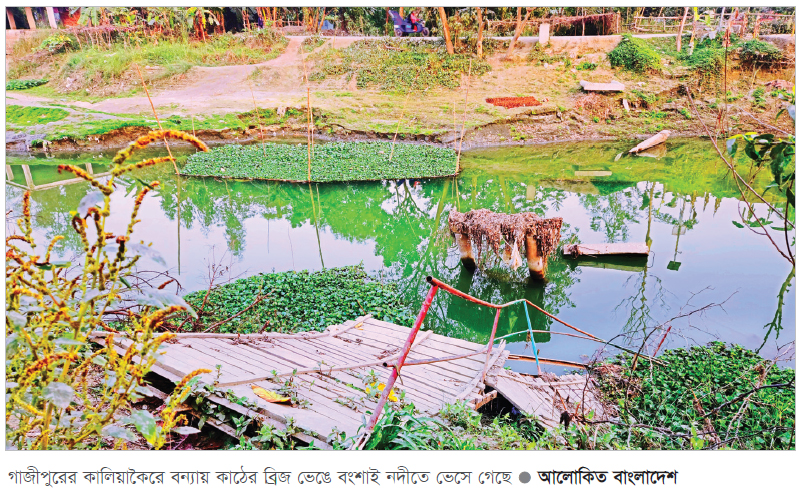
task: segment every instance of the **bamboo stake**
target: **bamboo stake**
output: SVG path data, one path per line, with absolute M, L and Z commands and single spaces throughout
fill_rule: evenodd
M 302 48 L 300 44 L 300 53 L 303 63 L 303 69 L 307 92 L 307 102 L 308 124 L 307 136 L 308 158 L 308 182 L 311 183 L 311 155 L 313 142 L 312 139 L 312 113 L 310 99 L 310 88 L 305 59 Z
M 164 131 L 151 98 L 146 84 L 138 65 L 137 63 L 136 68 L 141 80 L 153 112 L 159 127 L 159 129 Z M 168 143 L 165 136 L 163 139 L 171 161 L 173 164 L 174 169 L 176 174 L 179 174 L 176 164 L 176 162 L 172 154 Z
M 466 83 L 466 92 L 465 96 L 463 118 L 462 127 L 458 150 L 456 165 L 456 173 L 460 171 L 460 161 L 463 139 L 464 139 L 467 110 L 469 87 L 470 77 L 472 65 L 472 60 L 470 60 L 469 68 Z
M 259 127 L 259 131 L 262 143 L 262 148 L 265 161 L 266 161 L 266 155 L 264 137 L 264 133 L 259 111 L 255 100 L 252 85 L 248 80 L 248 84 L 251 91 L 251 95 L 253 100 L 254 108 L 258 119 Z

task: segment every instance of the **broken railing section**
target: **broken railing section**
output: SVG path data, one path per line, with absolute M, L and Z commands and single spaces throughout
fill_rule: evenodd
M 562 217 L 544 219 L 531 212 L 512 214 L 497 213 L 484 209 L 479 209 L 463 213 L 451 211 L 448 219 L 450 230 L 459 245 L 461 261 L 464 267 L 473 271 L 482 257 L 486 245 L 513 270 L 522 264 L 521 254 L 524 252 L 531 277 L 538 279 L 544 278 L 548 258 L 556 249 L 561 236 Z

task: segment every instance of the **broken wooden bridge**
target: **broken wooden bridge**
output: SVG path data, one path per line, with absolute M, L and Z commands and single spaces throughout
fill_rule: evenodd
M 499 306 L 473 298 L 435 279 L 427 278 L 433 286 L 412 329 L 366 316 L 330 327 L 325 332 L 237 334 L 181 333 L 160 348 L 165 352 L 150 370 L 174 383 L 201 367 L 213 371 L 202 376 L 203 381 L 221 391 L 207 397 L 214 404 L 284 430 L 291 421 L 296 439 L 329 449 L 331 440 L 342 433 L 349 437 L 361 436 L 361 444 L 367 437 L 387 400 L 390 404 L 413 403 L 420 413 L 433 417 L 446 405 L 461 401 L 476 409 L 501 394 L 520 410 L 540 417 L 544 427 L 557 426 L 555 418 L 569 408 L 560 396 L 567 390 L 555 375 L 539 373 L 538 377 L 518 375 L 502 368 L 510 355 L 502 338 L 495 338 L 499 309 L 522 300 Z M 482 305 L 499 307 L 489 344 L 483 345 L 418 329 L 438 287 Z M 291 396 L 294 404 L 270 402 L 255 395 L 253 386 Z M 582 377 L 572 377 L 567 386 L 591 393 L 593 387 Z M 131 343 L 130 338 L 113 338 L 116 351 L 123 355 Z M 214 418 L 208 418 L 207 423 L 234 435 L 236 430 Z M 95 341 L 103 345 L 106 341 L 99 332 Z M 497 391 L 486 392 L 487 383 Z M 375 394 L 381 395 L 376 407 Z

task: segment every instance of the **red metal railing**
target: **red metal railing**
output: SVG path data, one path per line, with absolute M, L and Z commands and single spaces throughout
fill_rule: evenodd
M 411 348 L 439 288 L 455 296 L 460 297 L 478 305 L 495 309 L 496 313 L 490 338 L 484 350 L 451 358 L 441 358 L 412 362 L 408 364 L 424 364 L 486 353 L 486 361 L 480 376 L 483 381 L 488 370 L 500 314 L 502 309 L 515 304 L 524 302 L 529 305 L 555 320 L 599 342 L 606 342 L 565 322 L 525 299 L 516 300 L 500 305 L 481 300 L 458 290 L 435 278 L 429 276 L 425 279 L 432 285 L 425 298 L 417 318 L 396 362 L 393 366 L 393 371 L 378 401 L 376 408 L 367 424 L 365 431 L 352 447 L 359 449 L 364 446 L 375 427 L 409 353 Z M 528 325 L 533 345 L 533 352 L 538 364 L 538 358 L 528 314 Z

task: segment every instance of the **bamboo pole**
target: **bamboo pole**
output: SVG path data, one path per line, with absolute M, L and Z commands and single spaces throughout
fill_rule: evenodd
M 478 24 L 477 41 L 477 55 L 480 60 L 483 56 L 483 31 L 484 25 L 482 15 L 482 11 L 480 7 L 476 7 L 476 11 Z
M 163 128 L 151 98 L 145 81 L 137 63 L 136 68 L 141 80 L 150 105 L 159 127 L 159 129 L 163 131 Z M 179 174 L 176 164 L 176 162 L 171 152 L 166 136 L 164 136 L 163 139 L 171 161 L 173 165 L 176 174 Z
M 266 163 L 266 155 L 264 137 L 263 127 L 261 121 L 260 114 L 254 97 L 254 93 L 251 82 L 250 83 L 248 79 L 248 84 L 250 89 L 254 107 L 258 119 L 259 127 L 259 131 L 262 143 L 262 148 L 265 161 Z
M 463 139 L 464 139 L 467 110 L 469 87 L 470 78 L 472 65 L 472 61 L 470 59 L 468 73 L 466 83 L 466 91 L 464 103 L 464 109 L 462 126 L 460 138 L 456 163 L 456 173 L 460 171 L 460 160 L 462 148 Z
M 306 64 L 302 46 L 300 44 L 300 57 L 302 58 L 304 75 L 307 93 L 307 106 L 308 122 L 307 137 L 308 159 L 308 182 L 311 183 L 311 171 L 312 147 L 313 143 L 312 138 L 312 112 L 310 98 L 310 88 Z

